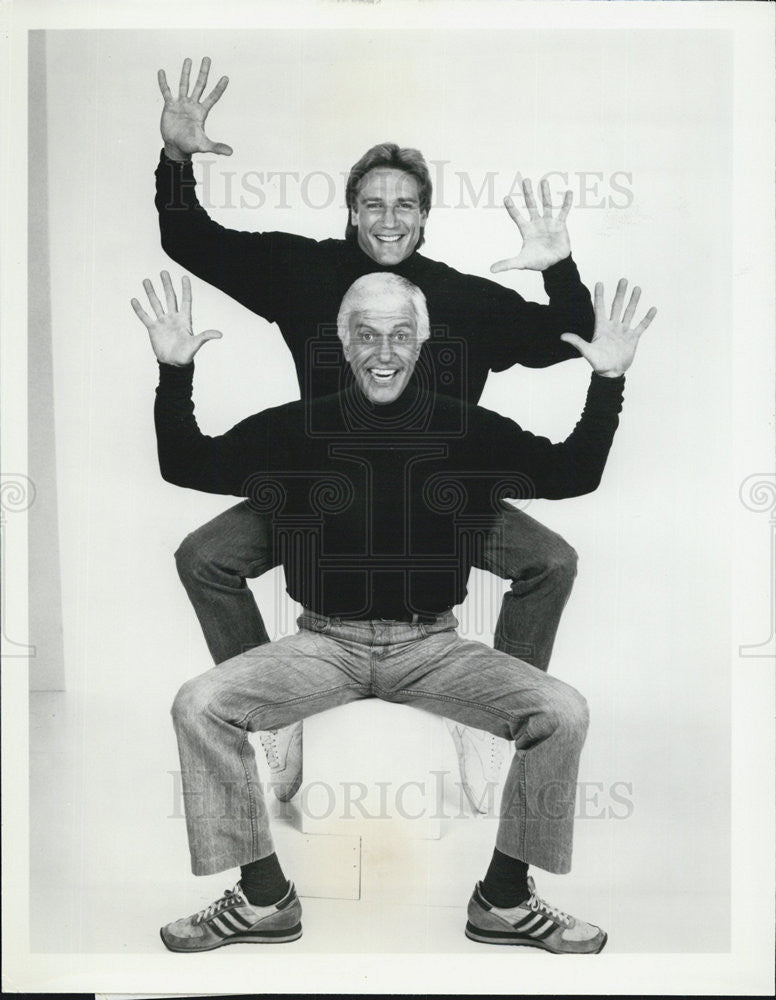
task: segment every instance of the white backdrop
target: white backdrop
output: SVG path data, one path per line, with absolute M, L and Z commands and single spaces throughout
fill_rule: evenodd
M 47 33 L 52 322 L 67 689 L 117 718 L 111 761 L 84 759 L 82 795 L 111 797 L 103 830 L 85 832 L 84 856 L 108 866 L 111 835 L 131 824 L 126 869 L 153 849 L 152 818 L 169 803 L 169 771 L 178 766 L 167 708 L 182 681 L 210 665 L 206 648 L 175 571 L 172 554 L 185 533 L 225 508 L 229 501 L 174 489 L 158 475 L 152 420 L 156 367 L 145 332 L 128 306 L 142 279 L 168 266 L 178 284 L 181 273 L 160 250 L 153 192 L 161 102 L 155 76 L 162 65 L 173 83 L 184 57 L 212 56 L 213 79 L 228 73 L 231 85 L 210 118 L 209 135 L 236 150 L 207 169 L 212 217 L 232 228 L 286 230 L 320 238 L 344 233 L 344 172 L 373 143 L 387 139 L 421 148 L 440 180 L 423 252 L 466 272 L 488 275 L 491 262 L 517 252 L 520 237 L 500 203 L 517 175 L 567 174 L 576 199 L 569 223 L 574 255 L 587 286 L 601 279 L 610 295 L 620 275 L 643 286 L 642 304 L 659 308 L 628 377 L 622 421 L 600 490 L 579 500 L 532 503 L 529 512 L 562 534 L 580 553 L 579 576 L 559 634 L 551 670 L 587 695 L 593 717 L 579 780 L 602 786 L 594 814 L 607 807 L 612 785 L 625 783 L 629 816 L 580 823 L 575 863 L 619 892 L 653 897 L 669 889 L 709 908 L 707 950 L 725 950 L 729 836 L 729 535 L 724 531 L 731 453 L 731 47 L 726 32 L 598 31 L 59 32 Z M 298 397 L 291 359 L 276 328 L 194 279 L 195 326 L 225 332 L 198 355 L 195 397 L 201 428 L 217 434 L 251 412 Z M 491 377 L 481 403 L 558 440 L 572 429 L 584 400 L 589 368 L 580 360 L 543 371 L 517 369 Z M 256 587 L 272 635 L 281 633 L 292 621 L 277 573 Z M 116 793 L 138 753 L 149 758 L 144 799 Z M 540 275 L 514 271 L 497 278 L 533 300 L 544 301 Z M 491 629 L 498 610 L 491 585 L 477 575 L 473 589 Z M 286 197 L 267 172 L 288 172 Z M 477 618 L 463 609 L 469 635 L 478 635 Z M 674 950 L 683 951 L 681 925 Z

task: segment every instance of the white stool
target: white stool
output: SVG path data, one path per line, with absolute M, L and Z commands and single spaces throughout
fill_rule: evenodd
M 450 741 L 441 719 L 417 709 L 370 698 L 348 704 L 307 719 L 304 724 L 304 779 L 301 791 L 302 830 L 306 833 L 332 833 L 382 837 L 388 826 L 400 838 L 438 839 L 440 835 L 440 808 L 441 784 L 447 761 L 442 748 L 442 740 Z
M 490 815 L 475 817 L 461 795 L 455 748 L 443 719 L 411 707 L 366 698 L 304 720 L 304 783 L 292 802 L 282 808 L 272 795 L 268 798 L 279 856 L 302 896 L 446 906 L 464 906 L 476 878 L 482 876 L 491 854 L 497 827 L 497 807 Z

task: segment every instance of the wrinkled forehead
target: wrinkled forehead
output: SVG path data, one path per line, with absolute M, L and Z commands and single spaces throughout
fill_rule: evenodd
M 362 199 L 373 197 L 385 198 L 389 196 L 399 198 L 411 198 L 417 200 L 419 196 L 419 185 L 417 179 L 411 174 L 398 169 L 377 167 L 365 174 L 358 187 L 358 197 Z
M 366 324 L 382 327 L 407 326 L 415 332 L 417 328 L 417 320 L 411 300 L 407 295 L 395 290 L 382 290 L 363 294 L 355 304 L 350 316 L 350 329 Z

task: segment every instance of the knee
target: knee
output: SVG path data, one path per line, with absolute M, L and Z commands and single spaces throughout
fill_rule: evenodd
M 174 725 L 176 729 L 188 727 L 196 720 L 200 718 L 207 707 L 208 701 L 202 685 L 198 682 L 198 678 L 192 678 L 184 683 L 178 691 L 173 701 L 171 712 Z
M 198 530 L 187 535 L 176 550 L 174 556 L 179 576 L 182 582 L 201 578 L 203 571 L 212 565 L 212 560 L 206 550 L 205 540 Z
M 580 748 L 585 741 L 589 724 L 589 711 L 587 701 L 576 689 L 556 679 L 548 678 L 548 687 L 536 696 L 527 712 L 524 692 L 515 692 L 515 719 L 510 732 L 518 749 L 526 750 L 552 739 L 568 745 L 575 745 Z
M 554 737 L 580 744 L 584 742 L 589 724 L 589 711 L 586 699 L 572 687 L 558 681 L 546 695 L 537 711 L 533 714 L 529 729 L 533 741 L 541 741 Z
M 578 555 L 575 549 L 556 533 L 544 529 L 540 532 L 535 531 L 531 539 L 530 555 L 526 556 L 526 548 L 519 546 L 513 551 L 509 553 L 506 561 L 507 575 L 511 577 L 515 587 L 541 585 L 568 595 L 571 590 L 577 573 Z
M 563 731 L 574 737 L 584 740 L 588 730 L 590 715 L 587 700 L 574 688 L 568 685 L 564 685 L 555 698 L 552 708 L 552 714 L 554 718 L 555 728 Z
M 546 565 L 546 573 L 555 581 L 556 585 L 570 590 L 577 574 L 578 555 L 575 549 L 562 538 L 556 535 L 556 540 L 551 549 L 547 554 Z

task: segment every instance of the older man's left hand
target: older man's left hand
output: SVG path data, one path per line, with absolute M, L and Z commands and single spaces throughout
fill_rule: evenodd
M 593 338 L 589 343 L 574 333 L 563 333 L 560 339 L 574 346 L 588 362 L 596 373 L 605 377 L 615 378 L 625 374 L 632 364 L 640 337 L 651 323 L 658 311 L 651 307 L 637 326 L 631 326 L 642 290 L 637 286 L 633 289 L 630 300 L 623 314 L 623 308 L 628 286 L 627 280 L 622 278 L 618 283 L 610 314 L 606 313 L 603 284 L 599 282 L 595 285 L 594 302 L 596 320 Z

